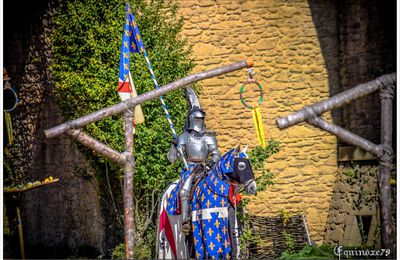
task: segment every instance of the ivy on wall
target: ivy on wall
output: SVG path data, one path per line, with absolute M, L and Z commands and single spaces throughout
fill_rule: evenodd
M 54 19 L 55 29 L 52 37 L 54 59 L 50 70 L 55 83 L 55 92 L 58 103 L 66 120 L 74 119 L 120 102 L 117 92 L 120 53 L 123 25 L 125 21 L 125 1 L 115 0 L 75 0 L 71 1 L 62 1 Z M 172 164 L 165 158 L 173 137 L 159 99 L 155 99 L 142 104 L 145 122 L 137 126 L 135 140 L 135 218 L 138 244 L 143 238 L 154 239 L 148 230 L 155 223 L 153 210 L 157 205 L 157 199 L 168 182 L 178 177 L 179 163 Z M 190 47 L 186 47 L 186 41 L 179 36 L 183 21 L 177 14 L 177 5 L 170 1 L 148 1 L 135 0 L 128 1 L 135 16 L 156 77 L 160 86 L 186 76 L 194 66 L 190 56 Z M 119 151 L 124 151 L 124 141 L 122 116 L 114 116 L 86 126 L 84 130 L 93 137 Z M 122 168 L 108 162 L 105 158 L 80 145 L 80 147 L 97 172 L 96 176 L 100 182 L 106 182 L 105 175 L 114 178 L 113 192 L 120 193 L 122 189 L 118 184 L 123 176 Z M 143 56 L 136 53 L 131 55 L 131 68 L 132 76 L 139 94 L 153 90 L 154 86 Z M 187 105 L 183 90 L 177 90 L 164 97 L 178 134 L 182 128 L 187 111 Z

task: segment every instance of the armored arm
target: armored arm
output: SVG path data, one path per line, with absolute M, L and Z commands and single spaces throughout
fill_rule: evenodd
M 172 143 L 168 152 L 167 157 L 168 160 L 173 163 L 177 160 L 179 156 L 176 145 L 173 144 L 175 143 Z
M 187 134 L 186 133 L 182 133 L 178 138 L 174 138 L 167 155 L 167 159 L 171 162 L 173 163 L 178 159 L 180 155 L 178 152 L 177 146 L 180 145 L 181 145 L 183 150 L 184 150 L 184 146 L 186 143 L 187 138 Z
M 218 150 L 217 140 L 215 134 L 216 133 L 208 132 L 206 134 L 206 142 L 208 146 L 209 154 L 210 157 L 211 155 L 211 161 L 212 165 L 213 165 L 220 160 L 221 156 L 220 152 Z

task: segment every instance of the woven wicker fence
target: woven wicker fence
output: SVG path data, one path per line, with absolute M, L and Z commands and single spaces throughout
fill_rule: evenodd
M 294 253 L 299 251 L 308 243 L 307 233 L 302 216 L 303 215 L 295 215 L 285 219 L 283 216 L 272 217 L 258 216 L 249 216 L 245 229 L 250 229 L 254 240 L 249 243 L 246 248 L 242 248 L 242 257 L 252 259 L 260 259 L 277 258 L 286 250 L 291 249 Z

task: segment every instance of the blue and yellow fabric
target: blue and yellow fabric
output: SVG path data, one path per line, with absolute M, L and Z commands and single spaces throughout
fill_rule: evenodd
M 167 213 L 170 215 L 176 215 L 182 213 L 180 212 L 179 199 L 179 191 L 181 187 L 185 182 L 195 168 L 195 164 L 189 164 L 188 169 L 187 171 L 184 167 L 180 175 L 180 179 L 179 183 L 172 191 L 168 199 L 167 208 Z
M 229 191 L 230 185 L 226 180 L 233 169 L 233 161 L 236 155 L 234 148 L 220 158 L 220 162 L 215 165 L 209 175 L 199 183 L 194 193 L 192 203 L 192 225 L 194 238 L 194 242 L 196 254 L 196 258 L 201 259 L 207 258 L 218 259 L 226 259 L 230 258 L 231 248 L 229 234 L 228 212 L 229 202 Z
M 192 227 L 194 238 L 194 243 L 197 259 L 211 258 L 214 259 L 226 259 L 230 258 L 230 254 L 231 248 L 229 234 L 228 211 L 229 203 L 229 190 L 231 185 L 228 181 L 230 175 L 233 171 L 234 161 L 235 157 L 247 157 L 244 153 L 237 154 L 235 149 L 232 149 L 222 156 L 220 161 L 217 163 L 206 177 L 200 181 L 194 192 L 191 202 Z M 180 214 L 179 203 L 179 191 L 180 187 L 192 172 L 195 165 L 190 165 L 188 171 L 183 170 L 181 174 L 181 180 L 171 193 L 168 200 L 167 211 L 169 215 L 173 215 Z

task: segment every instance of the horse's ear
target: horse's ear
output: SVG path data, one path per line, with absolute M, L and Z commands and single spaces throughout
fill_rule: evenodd
M 248 149 L 248 143 L 241 152 L 246 154 Z
M 235 148 L 235 153 L 238 154 L 239 154 L 240 150 L 240 144 L 236 146 L 238 147 Z

